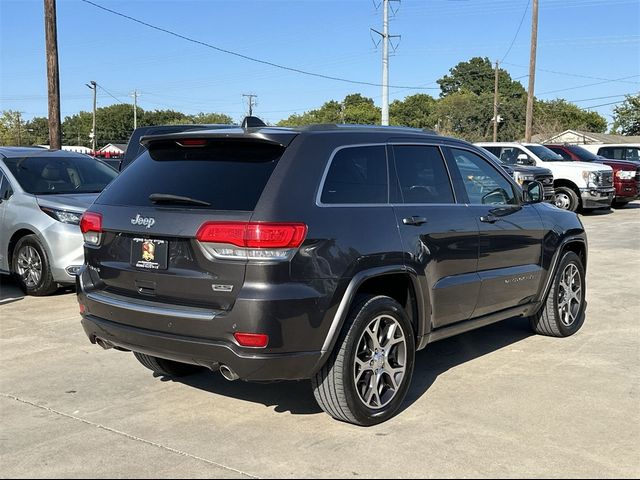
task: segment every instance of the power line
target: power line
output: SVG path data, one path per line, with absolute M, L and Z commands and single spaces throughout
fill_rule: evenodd
M 636 81 L 628 81 L 611 79 L 602 77 L 597 77 L 579 74 L 552 70 L 547 69 L 537 68 L 538 71 L 543 71 L 543 72 L 556 74 L 574 77 L 581 78 L 608 81 L 625 83 L 636 84 L 640 83 Z M 526 66 L 515 64 L 508 62 L 504 62 L 504 64 L 520 68 L 529 68 Z
M 238 57 L 249 61 L 266 65 L 276 68 L 304 75 L 347 83 L 380 87 L 383 85 L 379 83 L 352 80 L 303 70 L 252 57 L 207 43 L 146 22 L 114 10 L 108 8 L 88 0 L 82 0 L 83 2 L 100 9 L 142 25 L 187 41 L 196 44 L 230 55 Z M 439 89 L 436 87 L 393 86 L 392 86 L 392 88 L 399 88 L 420 90 Z
M 124 101 L 123 101 L 114 95 L 104 87 L 101 85 L 96 83 L 97 86 L 99 87 L 109 95 L 113 98 L 120 103 L 129 103 Z
M 567 100 L 567 102 L 576 103 L 587 101 L 599 100 L 604 99 L 613 98 L 624 97 L 628 95 L 633 95 L 633 93 L 625 93 L 627 94 L 612 95 L 608 96 L 596 97 L 586 99 L 574 100 Z
M 614 105 L 619 104 L 625 102 L 623 101 L 616 101 L 618 102 L 613 102 L 602 104 L 586 107 L 583 108 L 585 109 L 591 109 L 604 106 Z
M 594 83 L 583 85 L 572 87 L 550 91 L 540 93 L 539 95 L 543 95 L 560 92 L 572 90 L 594 86 L 600 85 L 613 82 L 617 82 L 623 80 L 627 80 L 627 79 L 640 77 L 640 75 L 633 75 L 631 76 L 624 77 L 617 79 L 607 80 L 605 81 Z
M 524 11 L 518 27 L 516 32 L 513 38 L 507 51 L 503 57 L 500 63 L 503 63 L 506 57 L 507 57 L 511 50 L 517 38 L 527 13 L 531 0 L 528 0 L 527 4 Z

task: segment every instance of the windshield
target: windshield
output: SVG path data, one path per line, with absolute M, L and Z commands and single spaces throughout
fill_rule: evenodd
M 569 149 L 579 157 L 581 161 L 594 162 L 599 162 L 603 159 L 597 155 L 579 146 L 570 146 Z
M 548 148 L 544 146 L 540 145 L 527 145 L 526 147 L 537 156 L 540 160 L 545 161 L 569 161 L 571 160 L 564 159 L 561 155 L 557 154 Z
M 99 193 L 117 176 L 117 172 L 105 164 L 90 157 L 53 156 L 48 153 L 41 156 L 14 158 L 5 158 L 4 162 L 22 188 L 28 193 L 36 195 L 78 193 Z

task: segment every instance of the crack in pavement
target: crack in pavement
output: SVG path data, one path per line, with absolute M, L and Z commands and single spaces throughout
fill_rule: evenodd
M 6 398 L 67 418 L 71 419 L 102 430 L 122 436 L 131 440 L 139 442 L 162 449 L 171 453 L 197 460 L 222 469 L 242 475 L 249 478 L 256 479 L 261 478 L 248 473 L 216 462 L 199 456 L 170 447 L 126 433 L 104 425 L 98 424 L 82 418 L 56 410 L 52 408 L 29 401 L 10 394 L 0 393 L 0 397 Z

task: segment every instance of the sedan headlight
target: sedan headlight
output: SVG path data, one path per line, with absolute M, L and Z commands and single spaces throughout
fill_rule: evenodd
M 59 222 L 68 224 L 79 225 L 82 213 L 55 209 L 46 207 L 41 207 L 42 211 Z
M 513 175 L 514 179 L 518 184 L 522 186 L 527 183 L 533 181 L 536 177 L 532 174 L 524 173 L 515 171 Z
M 634 170 L 619 170 L 616 172 L 616 176 L 618 179 L 625 180 L 630 180 L 634 179 L 636 175 L 636 171 Z

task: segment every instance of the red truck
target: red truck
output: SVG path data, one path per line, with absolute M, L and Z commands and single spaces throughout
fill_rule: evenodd
M 640 166 L 638 163 L 624 160 L 614 160 L 601 157 L 577 145 L 563 144 L 545 144 L 546 147 L 566 159 L 574 161 L 593 162 L 601 163 L 610 166 L 614 172 L 614 186 L 616 191 L 613 206 L 618 207 L 623 207 L 640 196 Z

